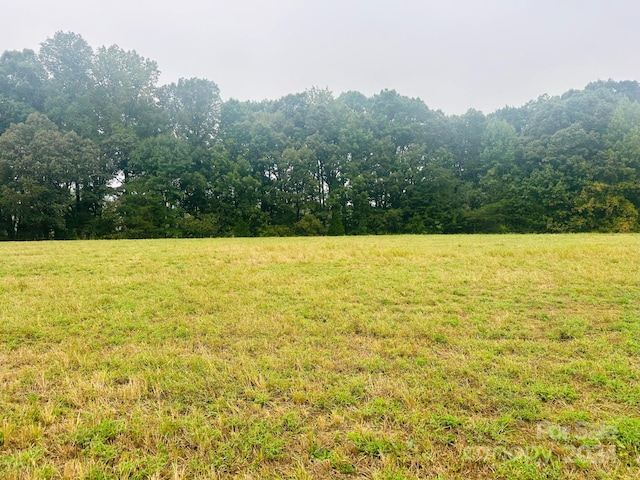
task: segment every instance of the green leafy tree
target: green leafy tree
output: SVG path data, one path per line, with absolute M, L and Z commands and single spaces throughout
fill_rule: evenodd
M 21 239 L 63 238 L 71 236 L 89 236 L 91 222 L 100 215 L 111 172 L 108 165 L 103 164 L 97 148 L 91 141 L 80 137 L 73 132 L 64 133 L 59 131 L 53 122 L 41 114 L 34 113 L 30 115 L 25 123 L 12 125 L 0 138 L 0 165 L 2 192 L 0 199 L 1 209 L 7 234 L 10 238 Z
M 165 120 L 160 109 L 156 104 L 157 84 L 159 72 L 156 62 L 141 56 L 134 51 L 126 51 L 115 45 L 108 47 L 100 47 L 93 58 L 90 68 L 94 85 L 90 100 L 98 114 L 98 129 L 96 133 L 102 137 L 112 134 L 120 129 L 130 130 L 143 137 L 158 134 L 161 130 Z
M 38 57 L 49 78 L 46 87 L 46 98 L 44 113 L 60 127 L 66 130 L 72 130 L 83 136 L 93 137 L 99 129 L 98 117 L 91 101 L 95 84 L 92 73 L 93 61 L 93 50 L 80 35 L 70 32 L 63 32 L 59 31 L 42 43 L 40 49 Z
M 47 80 L 47 74 L 37 55 L 33 50 L 26 49 L 22 51 L 5 51 L 0 57 L 0 94 L 7 98 L 23 104 L 34 110 L 42 110 L 44 103 Z
M 158 237 L 179 235 L 178 225 L 184 213 L 185 189 L 185 177 L 192 167 L 191 146 L 184 140 L 178 139 L 171 135 L 163 135 L 142 140 L 131 154 L 129 166 L 132 172 L 120 189 L 117 211 L 119 215 L 119 231 L 121 235 L 134 238 L 150 236 Z
M 177 137 L 186 139 L 196 145 L 210 147 L 218 136 L 220 125 L 221 103 L 219 88 L 214 82 L 208 80 L 196 78 L 186 79 L 182 78 L 176 83 L 172 83 L 162 88 L 159 93 L 161 105 L 168 114 L 169 118 L 170 128 Z

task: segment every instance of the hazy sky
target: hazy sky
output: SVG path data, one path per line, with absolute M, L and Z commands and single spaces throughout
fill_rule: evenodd
M 115 44 L 157 61 L 162 74 L 160 83 L 168 83 L 182 77 L 203 77 L 218 83 L 224 99 L 256 100 L 273 99 L 315 86 L 328 87 L 336 96 L 343 91 L 356 90 L 369 96 L 387 87 L 404 95 L 421 98 L 431 108 L 457 115 L 472 107 L 488 113 L 506 105 L 519 106 L 545 93 L 556 95 L 599 79 L 640 80 L 640 0 L 243 0 L 101 0 L 0 0 L 0 51 L 26 48 L 39 49 L 39 44 L 59 30 L 80 33 L 92 47 Z

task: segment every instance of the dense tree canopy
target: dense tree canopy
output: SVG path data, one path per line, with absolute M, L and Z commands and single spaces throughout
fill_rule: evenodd
M 0 239 L 94 238 L 191 236 L 323 235 L 403 233 L 640 231 L 640 83 L 633 81 L 599 81 L 557 97 L 542 96 L 521 107 L 507 107 L 487 115 L 474 110 L 453 117 L 429 109 L 423 102 L 387 89 L 369 98 L 354 91 L 335 97 L 327 90 L 315 88 L 279 99 L 260 102 L 222 101 L 216 83 L 195 77 L 160 87 L 157 63 L 114 45 L 93 50 L 79 34 L 59 32 L 42 43 L 40 50 L 6 51 L 0 57 Z

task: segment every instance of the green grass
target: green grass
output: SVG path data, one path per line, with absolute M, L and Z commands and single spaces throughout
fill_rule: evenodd
M 210 478 L 365 478 L 380 479 L 455 478 L 632 478 L 640 466 L 640 237 L 635 235 L 509 236 L 435 236 L 0 243 L 0 478 L 173 479 Z

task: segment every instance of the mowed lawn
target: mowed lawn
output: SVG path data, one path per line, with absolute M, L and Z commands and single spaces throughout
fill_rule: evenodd
M 369 478 L 373 479 L 456 478 L 637 478 L 640 464 L 640 237 L 636 235 L 416 236 L 0 243 L 0 478 L 177 479 L 208 478 Z

